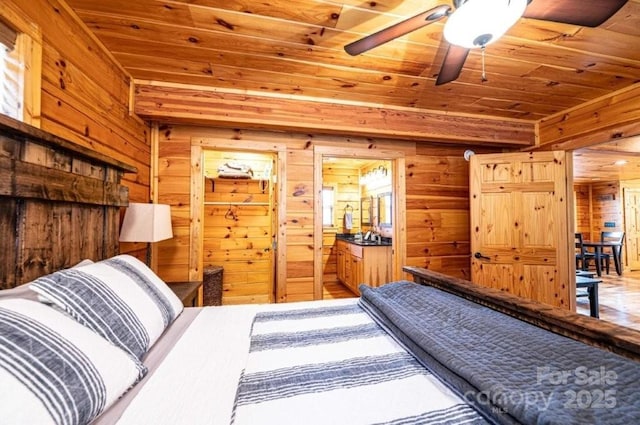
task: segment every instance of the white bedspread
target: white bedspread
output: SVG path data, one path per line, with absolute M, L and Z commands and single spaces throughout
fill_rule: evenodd
M 298 310 L 294 312 L 270 312 L 258 314 L 253 325 L 249 357 L 240 381 L 233 425 L 290 424 L 324 425 L 329 424 L 480 424 L 486 422 L 475 411 L 443 385 L 398 344 L 356 304 L 345 308 L 326 307 Z
M 257 313 L 307 309 L 315 307 L 355 305 L 356 299 L 271 305 L 248 305 L 204 308 L 121 416 L 118 424 L 137 425 L 145 423 L 198 425 L 203 424 L 315 424 L 429 423 L 430 411 L 446 423 L 479 423 L 479 417 L 447 388 L 425 370 L 414 367 L 410 357 L 392 338 L 376 329 L 369 316 L 362 312 L 334 317 L 328 316 L 299 320 L 257 320 L 253 327 L 253 349 L 250 355 L 252 324 Z M 330 363 L 359 364 L 364 376 L 355 376 L 355 385 L 332 384 L 320 381 L 303 383 L 306 388 L 282 387 L 260 392 L 262 375 L 268 378 L 277 370 L 286 378 L 290 370 L 317 371 Z M 333 342 L 329 344 L 301 342 L 290 343 L 287 335 L 313 334 L 335 326 L 345 329 L 364 329 L 367 336 L 332 336 Z M 384 362 L 397 357 L 410 359 L 397 370 L 385 369 Z M 248 391 L 240 390 L 240 400 L 233 419 L 235 397 L 241 377 L 244 384 L 249 383 Z M 397 373 L 393 380 L 383 376 L 389 373 Z M 312 392 L 309 385 L 318 386 Z
M 117 423 L 126 425 L 155 424 L 179 425 L 230 424 L 236 389 L 240 375 L 247 362 L 251 324 L 257 311 L 276 311 L 297 308 L 307 308 L 314 305 L 340 305 L 356 303 L 355 299 L 285 304 L 224 306 L 203 309 L 122 415 Z

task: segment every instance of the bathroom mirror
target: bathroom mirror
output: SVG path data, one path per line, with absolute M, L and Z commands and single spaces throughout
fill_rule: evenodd
M 378 205 L 378 215 L 379 213 L 378 222 L 379 226 L 384 228 L 388 228 L 392 226 L 392 203 L 391 192 L 387 192 L 385 193 L 379 194 L 377 199 Z
M 361 203 L 360 207 L 361 215 L 361 226 L 367 226 L 371 225 L 372 207 L 372 199 L 369 195 L 369 197 L 365 197 L 361 198 Z

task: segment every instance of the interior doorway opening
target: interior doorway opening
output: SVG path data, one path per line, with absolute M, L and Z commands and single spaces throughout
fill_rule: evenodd
M 360 280 L 377 280 L 368 284 L 375 284 L 382 279 L 390 279 L 392 259 L 391 249 L 386 244 L 392 245 L 393 208 L 391 202 L 393 195 L 392 177 L 393 173 L 393 161 L 384 159 L 359 158 L 324 156 L 322 165 L 323 277 L 323 293 L 328 297 L 339 297 L 351 294 L 358 295 L 357 286 Z M 372 269 L 373 265 L 366 262 L 366 257 L 376 255 L 376 273 L 365 273 Z M 353 249 L 354 253 L 350 253 L 349 244 L 361 247 Z M 377 240 L 384 241 L 386 245 L 373 245 Z M 372 244 L 364 247 L 364 243 Z
M 314 259 L 314 299 L 334 298 L 331 288 L 337 288 L 339 293 L 350 292 L 357 293 L 357 289 L 346 289 L 344 276 L 338 279 L 338 270 L 344 263 L 338 261 L 338 249 L 337 236 L 342 235 L 363 237 L 375 235 L 379 238 L 385 238 L 389 254 L 384 256 L 389 272 L 376 270 L 374 274 L 386 281 L 398 280 L 404 276 L 402 270 L 406 258 L 405 173 L 405 161 L 403 152 L 373 152 L 369 150 L 340 148 L 325 146 L 315 148 L 314 171 L 315 212 L 314 223 L 314 243 L 316 247 Z M 373 277 L 364 272 L 374 270 L 367 266 L 364 252 L 359 252 L 359 248 L 354 248 L 352 263 L 355 267 L 356 288 L 361 283 L 368 283 Z M 325 208 L 322 198 L 331 199 L 322 193 L 328 190 L 334 191 L 332 208 Z M 326 214 L 332 215 L 328 220 Z
M 265 153 L 204 149 L 203 154 L 204 190 L 203 239 L 203 267 L 212 266 L 223 266 L 223 279 L 222 304 L 269 303 L 276 301 L 275 291 L 277 232 L 277 216 L 276 212 L 277 194 L 275 172 L 277 155 L 273 153 Z

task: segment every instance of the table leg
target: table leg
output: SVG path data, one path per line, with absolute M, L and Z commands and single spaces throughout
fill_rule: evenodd
M 590 307 L 590 316 L 595 318 L 599 318 L 599 311 L 598 288 L 598 283 L 595 283 L 587 288 Z
M 621 258 L 621 252 L 619 253 L 616 247 L 612 247 L 612 252 L 617 275 L 622 275 Z
M 597 246 L 594 249 L 595 255 L 594 259 L 596 264 L 596 270 L 597 276 L 601 277 L 601 251 L 601 247 Z

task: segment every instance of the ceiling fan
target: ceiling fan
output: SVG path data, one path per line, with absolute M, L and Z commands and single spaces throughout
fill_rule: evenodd
M 454 9 L 446 4 L 440 5 L 349 44 L 345 46 L 345 51 L 352 56 L 357 55 L 447 17 L 444 29 L 444 38 L 450 43 L 436 80 L 436 85 L 444 84 L 457 79 L 471 48 L 483 48 L 498 39 L 522 17 L 556 22 L 591 27 L 596 27 L 612 17 L 628 0 L 453 0 Z

